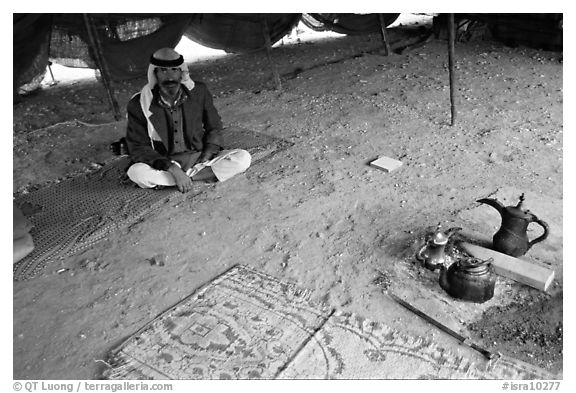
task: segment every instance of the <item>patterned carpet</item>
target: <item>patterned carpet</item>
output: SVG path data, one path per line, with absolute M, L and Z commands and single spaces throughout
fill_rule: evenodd
M 309 293 L 246 266 L 237 265 L 158 317 L 111 352 L 108 362 L 111 366 L 103 375 L 108 379 L 171 379 L 175 380 L 192 379 L 555 379 L 552 375 L 543 370 L 507 357 L 494 361 L 481 360 L 477 364 L 426 339 L 413 337 L 355 315 L 340 313 L 323 304 L 309 302 Z
M 117 159 L 95 172 L 71 178 L 16 198 L 15 203 L 26 214 L 27 218 L 34 226 L 30 233 L 33 237 L 35 248 L 31 253 L 13 266 L 13 279 L 18 281 L 33 278 L 43 271 L 50 262 L 68 257 L 92 246 L 115 231 L 126 227 L 138 221 L 167 202 L 187 198 L 192 198 L 207 188 L 201 184 L 195 185 L 194 189 L 186 194 L 179 193 L 176 188 L 167 188 L 163 190 L 145 190 L 120 181 L 130 160 L 124 156 Z M 244 148 L 252 154 L 252 165 L 256 165 L 269 156 L 290 146 L 291 142 L 236 127 L 225 129 L 224 137 L 227 142 L 225 148 Z

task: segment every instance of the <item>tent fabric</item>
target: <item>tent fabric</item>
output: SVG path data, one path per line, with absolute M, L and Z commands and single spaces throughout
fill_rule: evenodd
M 202 45 L 215 49 L 221 49 L 233 53 L 245 53 L 264 49 L 266 45 L 263 32 L 264 23 L 267 23 L 272 45 L 291 31 L 299 22 L 301 14 L 199 14 L 194 17 L 185 32 L 186 37 Z
M 83 14 L 14 14 L 14 73 L 13 77 L 15 89 L 30 82 L 39 75 L 45 72 L 49 60 L 65 66 L 79 68 L 98 68 L 94 59 Z M 102 48 L 102 52 L 111 80 L 127 80 L 145 75 L 151 53 L 159 47 L 176 47 L 191 19 L 191 14 L 144 15 L 140 14 L 89 14 Z
M 92 26 L 99 44 L 107 73 L 113 81 L 127 80 L 145 75 L 149 58 L 152 52 L 160 47 L 175 47 L 183 35 L 203 45 L 235 53 L 247 53 L 265 48 L 264 27 L 266 22 L 272 45 L 293 29 L 300 20 L 315 30 L 330 30 L 347 35 L 375 33 L 381 31 L 378 14 L 293 14 L 13 14 L 14 91 L 44 74 L 49 61 L 71 67 L 97 68 L 94 51 L 85 21 L 85 15 Z M 534 45 L 549 46 L 554 50 L 562 48 L 562 14 L 467 14 L 483 18 L 490 21 L 495 36 L 501 39 L 509 38 L 522 44 L 529 35 Z M 382 14 L 387 26 L 393 23 L 400 14 Z
M 321 27 L 317 25 L 323 25 L 325 30 L 330 30 L 338 33 L 350 35 L 358 35 L 362 34 L 375 33 L 381 30 L 380 22 L 378 14 L 325 14 L 313 13 L 308 15 L 317 22 L 313 23 L 309 20 L 307 25 L 312 25 L 314 30 L 319 30 Z M 382 14 L 386 25 L 387 26 L 391 25 L 398 18 L 400 14 Z
M 248 52 L 265 48 L 263 32 L 263 22 L 267 22 L 272 44 L 278 41 L 298 23 L 301 14 L 88 14 L 101 46 L 103 56 L 110 78 L 116 81 L 127 80 L 145 75 L 150 54 L 159 47 L 175 47 L 184 35 L 193 40 L 207 46 L 233 52 Z M 13 77 L 15 91 L 19 87 L 30 82 L 45 71 L 49 60 L 68 67 L 87 68 L 98 69 L 83 14 L 14 14 L 14 73 Z
M 546 50 L 562 50 L 563 46 L 563 13 L 501 14 L 493 13 L 495 14 L 463 14 L 457 15 L 463 18 L 467 18 L 480 21 L 486 23 L 493 37 L 505 43 L 513 46 L 520 45 L 536 48 L 542 48 Z
M 14 89 L 32 81 L 36 76 L 44 74 L 48 63 L 50 36 L 52 25 L 52 14 L 13 14 L 13 77 Z
M 94 27 L 102 48 L 102 54 L 109 74 L 112 80 L 126 80 L 139 77 L 146 74 L 150 56 L 159 47 L 175 47 L 181 39 L 183 33 L 191 18 L 189 14 L 159 15 L 137 15 L 91 14 L 89 18 Z M 51 57 L 57 63 L 71 67 L 82 67 L 97 68 L 91 48 L 90 42 L 83 16 L 79 14 L 62 14 L 55 16 L 54 25 L 51 41 Z
M 314 31 L 316 31 L 320 32 L 328 30 L 328 29 L 325 24 L 324 24 L 316 19 L 310 14 L 306 13 L 305 12 L 302 16 L 301 20 L 305 26 Z

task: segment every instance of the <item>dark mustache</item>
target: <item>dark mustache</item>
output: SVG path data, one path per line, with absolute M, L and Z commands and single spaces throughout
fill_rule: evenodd
M 179 82 L 175 80 L 166 80 L 168 81 L 164 81 L 163 80 L 162 85 L 170 85 L 179 84 Z

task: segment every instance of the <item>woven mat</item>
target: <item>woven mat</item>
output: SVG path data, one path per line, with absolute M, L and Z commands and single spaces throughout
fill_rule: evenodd
M 50 262 L 68 257 L 92 246 L 118 229 L 124 228 L 136 222 L 165 203 L 179 199 L 192 198 L 207 188 L 198 183 L 193 190 L 186 194 L 179 193 L 176 188 L 167 188 L 163 190 L 149 190 L 141 189 L 130 184 L 122 184 L 120 180 L 129 162 L 127 157 L 120 157 L 98 171 L 85 175 L 78 176 L 18 197 L 14 202 L 26 213 L 28 220 L 35 226 L 30 232 L 34 240 L 35 250 L 13 266 L 13 278 L 18 281 L 31 278 L 41 273 Z M 239 128 L 229 128 L 225 130 L 226 149 L 241 148 L 248 150 L 252 155 L 252 165 L 256 164 L 276 152 L 289 147 L 291 142 Z
M 496 362 L 481 361 L 476 364 L 443 348 L 428 340 L 410 336 L 352 314 L 339 313 L 323 304 L 309 302 L 309 292 L 242 265 L 237 265 L 155 319 L 111 352 L 108 362 L 112 366 L 103 373 L 107 379 L 301 379 L 335 378 L 342 379 L 554 379 L 552 375 L 540 369 L 504 356 Z

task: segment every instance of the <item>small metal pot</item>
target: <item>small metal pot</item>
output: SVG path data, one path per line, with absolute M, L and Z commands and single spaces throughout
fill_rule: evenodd
M 451 296 L 458 299 L 480 303 L 486 302 L 492 298 L 494 293 L 496 278 L 492 264 L 492 258 L 482 261 L 475 258 L 468 258 L 459 260 L 451 264 L 448 268 L 442 265 L 439 280 L 440 286 Z

